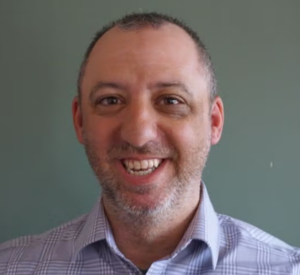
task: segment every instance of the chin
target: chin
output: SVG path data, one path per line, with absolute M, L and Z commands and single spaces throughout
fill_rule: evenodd
M 158 195 L 156 194 L 127 194 L 121 193 L 123 194 L 116 195 L 111 203 L 124 213 L 138 217 L 141 216 L 149 216 L 158 215 L 166 212 L 168 208 L 170 208 L 172 199 L 168 196 L 163 196 L 163 194 Z

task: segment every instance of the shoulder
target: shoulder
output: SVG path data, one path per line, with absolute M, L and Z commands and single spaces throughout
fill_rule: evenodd
M 0 274 L 7 274 L 3 272 L 10 266 L 18 265 L 27 263 L 29 268 L 40 262 L 55 256 L 56 255 L 64 256 L 66 260 L 71 258 L 73 250 L 74 241 L 84 224 L 87 214 L 59 226 L 42 234 L 29 236 L 20 237 L 0 244 Z
M 272 266 L 278 266 L 282 265 L 286 267 L 289 266 L 296 266 L 300 269 L 300 249 L 292 246 L 266 232 L 248 223 L 222 214 L 218 214 L 221 231 L 221 246 L 226 255 L 226 252 L 231 253 L 231 252 L 238 253 L 240 259 L 244 262 L 248 262 L 252 261 L 254 265 L 257 264 L 269 264 Z

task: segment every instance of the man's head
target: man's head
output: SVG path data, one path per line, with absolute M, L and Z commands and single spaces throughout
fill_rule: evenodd
M 80 71 L 78 76 L 77 85 L 77 92 L 80 99 L 81 93 L 81 88 L 82 82 L 85 72 L 85 68 L 92 50 L 97 42 L 106 32 L 115 27 L 125 30 L 137 30 L 148 27 L 158 29 L 166 24 L 173 24 L 183 29 L 190 37 L 194 42 L 199 54 L 198 58 L 206 72 L 208 80 L 211 100 L 213 100 L 217 94 L 216 79 L 213 67 L 210 56 L 204 44 L 195 31 L 193 30 L 183 22 L 173 17 L 168 16 L 163 14 L 153 13 L 136 13 L 128 15 L 105 26 L 101 30 L 97 32 L 94 38 L 88 47 L 85 53 L 84 58 L 80 67 Z
M 213 71 L 208 57 L 186 30 L 177 24 L 163 21 L 158 14 L 144 14 L 144 18 L 158 17 L 159 24 L 148 24 L 146 20 L 142 25 L 136 25 L 134 19 L 142 21 L 136 14 L 120 20 L 124 25 L 116 24 L 95 40 L 89 49 L 82 67 L 79 83 L 80 91 L 80 104 L 77 96 L 73 102 L 73 115 L 75 128 L 79 141 L 84 144 L 90 163 L 102 186 L 104 204 L 106 208 L 122 211 L 132 217 L 164 217 L 174 211 L 179 211 L 191 204 L 198 203 L 201 176 L 211 145 L 217 143 L 221 135 L 223 123 L 223 106 L 220 98 L 212 95 Z

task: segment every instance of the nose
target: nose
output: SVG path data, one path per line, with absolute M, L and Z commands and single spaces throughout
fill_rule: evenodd
M 157 137 L 157 124 L 155 114 L 155 112 L 150 104 L 133 103 L 125 109 L 124 115 L 122 119 L 120 135 L 122 140 L 136 147 L 141 147 L 146 144 L 150 141 L 154 141 Z

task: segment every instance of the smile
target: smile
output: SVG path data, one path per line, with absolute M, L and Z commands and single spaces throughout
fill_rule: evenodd
M 140 176 L 148 175 L 149 174 L 156 170 L 159 167 L 163 160 L 161 159 L 156 159 L 138 160 L 137 160 L 126 159 L 122 160 L 123 165 L 127 172 L 133 175 Z

